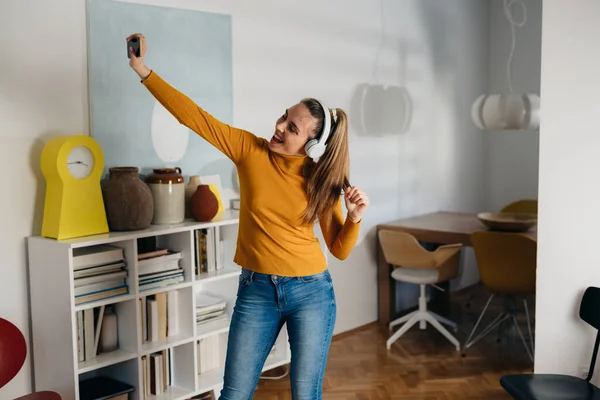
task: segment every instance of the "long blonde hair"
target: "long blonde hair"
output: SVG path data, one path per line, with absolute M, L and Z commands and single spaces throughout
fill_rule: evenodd
M 349 179 L 348 119 L 343 109 L 335 109 L 337 116 L 337 122 L 331 119 L 332 125 L 325 152 L 316 163 L 308 157 L 305 164 L 304 173 L 306 180 L 306 192 L 308 199 L 308 204 L 302 218 L 305 223 L 312 223 L 317 219 L 323 219 L 329 224 L 335 206 L 343 191 L 350 186 Z M 325 117 L 323 109 L 317 100 L 310 98 L 301 101 L 307 107 L 313 117 L 317 119 L 315 132 L 322 132 Z

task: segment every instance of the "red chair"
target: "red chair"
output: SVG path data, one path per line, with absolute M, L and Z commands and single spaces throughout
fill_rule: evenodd
M 4 319 L 0 318 L 0 389 L 7 384 L 14 378 L 21 369 L 25 361 L 27 350 L 25 338 L 19 329 L 12 323 Z M 61 397 L 57 393 L 49 391 L 41 391 L 20 397 L 13 400 L 61 400 Z

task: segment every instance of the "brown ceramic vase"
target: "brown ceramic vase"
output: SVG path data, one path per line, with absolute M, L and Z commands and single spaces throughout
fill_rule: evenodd
M 196 221 L 203 222 L 207 222 L 213 219 L 218 211 L 218 201 L 215 195 L 205 183 L 197 186 L 195 193 L 191 197 L 189 205 L 191 214 Z
M 152 220 L 153 212 L 153 201 L 152 194 L 149 188 L 139 177 L 137 167 L 114 167 L 109 169 L 109 178 L 102 183 L 102 191 L 109 228 L 112 231 L 125 231 L 140 230 L 149 227 Z

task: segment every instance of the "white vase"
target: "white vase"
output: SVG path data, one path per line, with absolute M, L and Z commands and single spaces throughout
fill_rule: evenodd
M 118 339 L 118 323 L 117 314 L 106 309 L 102 322 L 99 347 L 100 352 L 104 353 L 111 352 L 117 350 L 119 346 Z

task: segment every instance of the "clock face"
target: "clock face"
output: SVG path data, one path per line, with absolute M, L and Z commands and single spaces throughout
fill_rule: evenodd
M 67 161 L 67 165 L 68 169 L 72 176 L 78 179 L 83 179 L 90 175 L 94 167 L 94 158 L 93 154 L 87 147 L 83 146 L 78 146 L 73 148 L 69 154 Z

